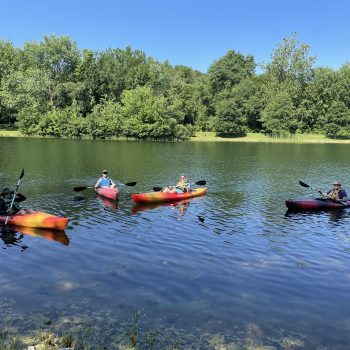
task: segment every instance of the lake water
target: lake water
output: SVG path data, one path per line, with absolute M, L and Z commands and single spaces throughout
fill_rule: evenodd
M 28 197 L 22 205 L 71 218 L 65 233 L 1 230 L 0 271 L 0 327 L 15 330 L 23 334 L 39 329 L 55 332 L 83 332 L 94 341 L 106 344 L 108 348 L 133 327 L 132 318 L 137 312 L 139 332 L 148 336 L 157 330 L 166 345 L 175 339 L 180 349 L 254 349 L 261 345 L 278 349 L 308 349 L 337 350 L 350 348 L 350 210 L 327 212 L 286 214 L 285 199 L 314 196 L 313 192 L 299 186 L 298 179 L 326 190 L 335 178 L 349 185 L 349 145 L 312 145 L 290 144 L 124 142 L 46 139 L 0 138 L 0 187 L 15 186 L 22 167 L 26 171 L 19 191 Z M 142 208 L 133 205 L 130 193 L 150 191 L 154 186 L 174 184 L 181 173 L 186 173 L 191 181 L 207 180 L 208 195 L 181 204 Z M 112 178 L 120 182 L 138 181 L 135 187 L 122 186 L 118 203 L 107 202 L 95 196 L 92 190 L 75 193 L 73 187 L 94 184 L 102 169 L 108 169 Z M 165 348 L 159 341 L 154 347 Z

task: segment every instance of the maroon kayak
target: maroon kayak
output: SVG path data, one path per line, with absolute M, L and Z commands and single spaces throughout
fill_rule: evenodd
M 290 199 L 285 201 L 286 205 L 289 210 L 328 210 L 345 208 L 350 207 L 350 201 L 347 201 L 347 202 L 343 204 L 333 200 L 320 198 L 313 199 L 309 198 L 306 198 L 302 199 L 295 199 L 297 200 Z

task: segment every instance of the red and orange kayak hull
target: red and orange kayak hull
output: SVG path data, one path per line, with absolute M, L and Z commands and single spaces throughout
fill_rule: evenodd
M 10 216 L 8 222 L 9 224 L 19 226 L 37 228 L 57 230 L 63 231 L 67 227 L 68 223 L 68 218 L 60 217 L 43 212 L 38 211 L 32 214 L 16 215 Z M 0 216 L 0 222 L 6 223 L 6 216 Z
M 198 188 L 191 191 L 182 193 L 173 193 L 157 192 L 153 192 L 136 194 L 132 194 L 132 200 L 137 203 L 157 203 L 168 202 L 179 201 L 190 198 L 202 196 L 207 193 L 207 188 Z

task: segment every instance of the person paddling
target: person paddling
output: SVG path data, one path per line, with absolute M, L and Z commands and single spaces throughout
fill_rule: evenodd
M 182 193 L 190 191 L 190 183 L 187 182 L 187 177 L 185 174 L 181 174 L 179 182 L 175 185 L 177 186 L 169 186 L 164 189 L 163 192 L 168 193 Z
M 320 190 L 319 190 L 325 198 L 328 198 L 343 202 L 345 202 L 348 200 L 346 191 L 345 190 L 341 188 L 341 183 L 338 181 L 334 181 L 333 184 L 333 188 L 326 193 L 324 193 Z
M 10 208 L 14 191 L 12 191 L 8 188 L 4 188 L 1 192 L 0 197 L 0 215 L 21 215 L 26 214 L 35 213 L 35 211 L 31 209 L 21 209 L 18 203 L 26 199 L 26 197 L 19 193 L 16 194 L 16 197 L 11 209 Z
M 102 177 L 100 177 L 94 186 L 96 190 L 99 187 L 104 188 L 108 188 L 117 187 L 117 186 L 108 176 L 108 172 L 107 170 L 103 170 L 102 173 Z

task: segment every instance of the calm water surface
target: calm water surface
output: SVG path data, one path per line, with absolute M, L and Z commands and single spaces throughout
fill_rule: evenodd
M 20 190 L 28 199 L 23 205 L 71 218 L 65 234 L 39 231 L 1 231 L 0 269 L 0 327 L 14 327 L 23 333 L 38 328 L 57 330 L 79 329 L 79 324 L 112 339 L 114 328 L 130 319 L 135 311 L 139 312 L 141 322 L 151 329 L 172 329 L 176 337 L 188 344 L 203 338 L 219 338 L 227 344 L 244 347 L 256 345 L 273 346 L 277 349 L 350 349 L 350 210 L 286 215 L 285 199 L 314 195 L 298 185 L 298 179 L 325 189 L 336 178 L 349 185 L 349 145 L 250 144 L 228 143 L 153 143 L 0 138 L 0 187 L 14 186 L 23 166 L 26 172 Z M 174 183 L 183 171 L 193 181 L 206 179 L 209 190 L 208 195 L 186 203 L 148 208 L 134 206 L 130 198 L 132 192 L 150 191 L 153 187 Z M 91 190 L 75 193 L 72 187 L 94 184 L 101 170 L 108 168 L 112 179 L 125 182 L 137 181 L 136 187 L 122 187 L 119 203 L 112 203 L 96 198 Z M 215 348 L 215 343 L 208 341 L 197 348 Z

